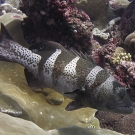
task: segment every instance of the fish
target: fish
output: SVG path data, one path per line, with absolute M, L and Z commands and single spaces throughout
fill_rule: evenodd
M 87 54 L 80 53 L 71 48 L 72 49 L 67 49 L 60 44 L 56 42 L 52 41 L 44 41 L 37 44 L 31 46 L 29 49 L 24 47 L 15 41 L 2 23 L 1 24 L 0 47 L 0 59 L 5 61 L 18 63 L 25 67 L 25 73 L 26 79 L 30 88 L 36 92 L 42 92 L 42 89 L 47 87 L 52 89 L 73 100 L 69 103 L 65 109 L 68 111 L 70 111 L 82 108 L 88 107 L 104 111 L 107 111 L 117 113 L 128 114 L 132 113 L 134 109 L 133 106 L 133 102 L 127 93 L 126 88 L 119 83 L 113 76 L 101 67 L 96 64 Z

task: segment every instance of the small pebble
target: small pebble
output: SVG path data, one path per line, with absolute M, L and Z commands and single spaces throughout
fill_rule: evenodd
M 63 95 L 60 94 L 55 92 L 51 92 L 46 98 L 47 103 L 48 103 L 52 105 L 59 105 L 63 103 L 64 102 L 64 98 Z
M 95 113 L 95 110 L 93 109 L 89 109 L 83 108 L 79 110 L 76 115 L 77 115 L 78 120 L 82 123 L 88 124 L 89 122 L 90 124 Z

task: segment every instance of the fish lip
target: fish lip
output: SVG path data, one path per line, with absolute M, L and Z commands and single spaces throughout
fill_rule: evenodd
M 107 109 L 113 112 L 125 114 L 131 114 L 133 111 L 135 107 L 135 103 L 133 102 L 132 102 L 128 105 L 123 105 L 125 104 L 121 105 L 123 104 L 119 105 L 121 104 L 117 104 L 117 106 L 113 106 L 113 105 L 106 108 L 109 108 Z
M 115 107 L 111 109 L 112 111 L 118 113 L 129 114 L 133 112 L 133 106 L 117 106 L 119 107 Z

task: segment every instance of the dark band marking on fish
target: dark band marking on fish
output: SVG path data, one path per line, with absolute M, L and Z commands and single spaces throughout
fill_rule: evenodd
M 94 81 L 94 83 L 89 86 L 91 90 L 99 86 L 105 82 L 110 76 L 105 70 L 99 70 L 101 71 L 97 72 L 96 77 Z
M 89 62 L 88 61 L 84 59 L 79 59 L 77 63 L 76 70 L 76 71 L 78 78 L 77 84 L 81 86 L 85 86 L 86 81 L 85 80 L 88 74 L 95 66 L 92 62 L 87 63 Z
M 53 80 L 53 84 L 56 85 L 57 85 L 57 81 L 60 75 L 61 77 L 63 75 L 63 71 L 65 67 L 71 60 L 72 59 L 76 58 L 75 57 L 75 56 L 70 54 L 70 53 L 66 51 L 62 51 L 62 52 L 58 57 L 55 62 L 55 64 L 53 70 L 52 76 Z
M 111 88 L 112 90 L 114 86 L 113 85 L 113 81 L 116 81 L 114 77 L 110 75 L 109 76 L 106 80 L 107 81 L 105 81 L 98 86 L 94 94 L 95 94 L 95 97 L 98 97 L 96 96 L 100 93 L 101 87 L 104 91 L 104 95 L 105 94 L 111 93 L 112 95 Z
M 49 57 L 46 58 L 48 59 L 43 58 L 45 59 L 41 59 L 40 63 L 39 74 L 43 79 L 44 77 L 44 83 L 45 83 L 49 86 L 53 84 L 52 77 L 53 69 L 55 64 L 55 60 L 56 61 L 58 56 L 61 54 L 61 50 L 60 49 L 56 49 L 55 51 L 54 49 L 54 52 L 51 51 L 47 53 L 50 53 Z

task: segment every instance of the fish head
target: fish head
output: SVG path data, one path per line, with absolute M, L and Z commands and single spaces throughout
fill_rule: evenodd
M 116 80 L 108 82 L 111 84 L 105 84 L 98 87 L 93 90 L 94 91 L 92 95 L 90 94 L 90 90 L 86 90 L 86 95 L 85 93 L 87 105 L 87 107 L 89 103 L 93 108 L 95 108 L 99 110 L 112 112 L 116 113 L 129 114 L 133 112 L 133 103 L 129 97 L 128 93 L 127 92 L 125 87 L 120 84 L 117 80 Z

